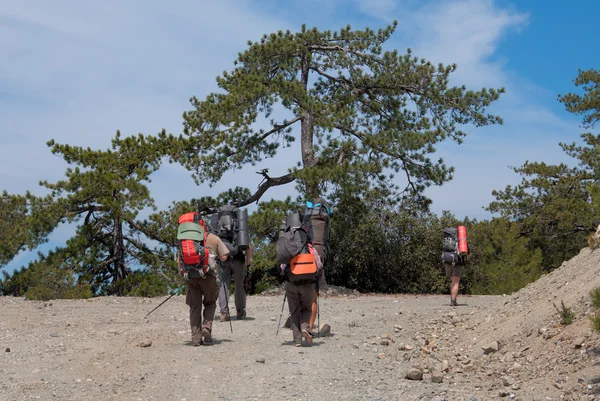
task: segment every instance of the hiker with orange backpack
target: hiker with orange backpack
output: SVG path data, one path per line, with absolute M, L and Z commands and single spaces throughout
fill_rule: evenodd
M 190 321 L 192 341 L 193 346 L 204 344 L 212 343 L 212 325 L 214 318 L 219 289 L 219 271 L 216 260 L 225 261 L 230 257 L 230 251 L 219 237 L 207 232 L 204 222 L 199 213 L 191 212 L 180 216 L 177 235 L 178 251 L 178 261 L 181 272 L 187 284 L 186 302 L 190 310 Z
M 302 346 L 303 337 L 306 345 L 311 345 L 313 340 L 313 335 L 309 324 L 310 320 L 312 303 L 314 296 L 314 286 L 317 280 L 317 274 L 322 268 L 319 256 L 310 242 L 308 233 L 300 221 L 298 213 L 292 213 L 287 218 L 280 231 L 280 235 L 276 245 L 276 256 L 284 276 L 285 286 L 284 305 L 287 298 L 290 315 L 290 324 L 293 335 L 293 342 L 296 347 Z

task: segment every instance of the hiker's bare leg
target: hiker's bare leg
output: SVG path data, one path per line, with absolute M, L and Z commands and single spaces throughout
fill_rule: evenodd
M 317 301 L 318 295 L 317 291 L 314 291 L 311 308 L 311 314 L 309 322 L 309 331 L 313 332 L 313 327 L 317 316 L 318 310 L 318 303 Z
M 451 299 L 456 301 L 458 293 L 459 289 L 460 276 L 452 276 L 451 279 Z

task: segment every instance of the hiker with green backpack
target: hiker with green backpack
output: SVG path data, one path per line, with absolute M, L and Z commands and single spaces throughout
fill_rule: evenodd
M 177 257 L 180 270 L 187 284 L 186 303 L 189 307 L 192 345 L 197 346 L 212 342 L 212 325 L 214 318 L 219 289 L 219 269 L 217 265 L 217 259 L 224 262 L 230 258 L 230 251 L 218 236 L 208 233 L 204 222 L 199 213 L 191 212 L 180 216 L 178 221 L 177 242 L 178 251 Z

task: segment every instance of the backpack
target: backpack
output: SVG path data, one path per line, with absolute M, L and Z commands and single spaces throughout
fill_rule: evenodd
M 464 264 L 466 260 L 466 256 L 460 255 L 458 249 L 458 229 L 454 227 L 450 228 L 444 228 L 443 233 L 443 246 L 442 259 L 443 263 L 454 265 L 460 265 Z
M 204 226 L 204 222 L 199 213 L 195 212 L 190 212 L 180 216 L 178 220 L 177 240 L 178 254 L 178 263 L 182 275 L 187 278 L 199 278 L 204 276 L 210 270 L 209 262 L 210 258 L 208 249 L 205 247 L 207 234 Z
M 210 223 L 210 231 L 221 239 L 229 250 L 231 255 L 234 256 L 238 253 L 238 248 L 236 245 L 238 226 L 237 214 L 238 208 L 231 205 L 222 205 L 219 209 L 218 213 L 212 215 Z
M 443 233 L 443 252 L 458 252 L 458 232 L 457 228 L 451 227 L 453 228 L 444 228 Z
M 276 259 L 278 264 L 283 264 L 287 265 L 291 263 L 292 259 L 298 255 L 306 251 L 309 241 L 309 237 L 307 232 L 300 222 L 300 219 L 297 213 L 292 213 L 286 217 L 286 221 L 281 226 L 278 239 L 276 243 Z
M 325 264 L 330 254 L 329 235 L 330 218 L 332 211 L 327 202 L 320 198 L 312 202 L 306 202 L 306 207 L 303 218 L 303 224 L 306 228 L 311 242 L 319 253 L 322 263 Z
M 292 259 L 289 265 L 286 266 L 286 277 L 289 282 L 296 284 L 304 284 L 316 282 L 317 278 L 316 274 L 318 270 L 316 260 L 314 255 L 316 251 L 311 244 L 308 244 L 306 253 L 301 253 Z
M 286 216 L 286 220 L 282 225 L 280 229 L 279 237 L 276 243 L 276 255 L 278 263 L 285 265 L 285 279 L 295 284 L 313 283 L 316 279 L 317 267 L 317 263 L 314 254 L 315 250 L 310 242 L 310 238 L 306 229 L 300 222 L 300 217 L 296 212 Z

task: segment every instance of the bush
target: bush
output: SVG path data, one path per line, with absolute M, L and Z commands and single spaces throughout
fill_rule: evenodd
M 123 296 L 146 297 L 150 297 L 163 296 L 168 294 L 169 284 L 164 278 L 151 271 L 145 270 L 137 270 L 128 274 L 126 278 L 102 287 L 99 295 L 114 295 Z
M 598 287 L 591 291 L 590 295 L 593 307 L 597 310 L 594 316 L 590 317 L 591 323 L 592 321 L 592 326 L 593 330 L 600 334 L 600 287 Z
M 598 287 L 590 292 L 590 295 L 593 307 L 600 310 L 600 287 Z
M 25 294 L 26 298 L 30 300 L 38 300 L 47 301 L 53 299 L 84 299 L 92 297 L 93 294 L 88 284 L 76 283 L 75 276 L 71 270 L 49 265 L 38 265 L 30 268 L 30 285 Z
M 561 324 L 566 325 L 568 325 L 572 323 L 575 315 L 574 314 L 571 308 L 566 307 L 563 301 L 561 301 L 561 309 L 559 309 L 554 303 L 554 306 L 558 313 L 561 321 Z

